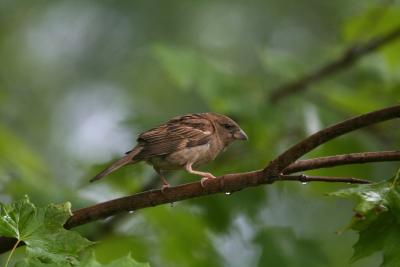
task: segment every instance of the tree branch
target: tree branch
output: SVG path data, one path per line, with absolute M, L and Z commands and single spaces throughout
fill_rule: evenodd
M 188 183 L 165 189 L 163 193 L 161 190 L 151 190 L 101 203 L 74 211 L 72 216 L 64 226 L 68 229 L 97 220 L 111 216 L 121 212 L 135 211 L 143 208 L 190 199 L 212 194 L 223 193 L 232 193 L 250 187 L 258 186 L 262 184 L 270 184 L 276 181 L 320 182 L 342 182 L 356 184 L 362 184 L 369 183 L 369 181 L 360 179 L 352 178 L 329 177 L 298 175 L 281 175 L 272 179 L 265 179 L 263 170 L 249 172 L 224 175 L 215 179 L 207 180 L 204 189 L 199 182 Z
M 369 152 L 348 154 L 326 157 L 317 158 L 306 160 L 299 160 L 292 164 L 283 171 L 284 174 L 288 174 L 308 170 L 351 164 L 357 164 L 371 162 L 396 161 L 400 159 L 400 151 L 384 151 L 380 152 Z M 312 181 L 331 182 L 335 182 L 354 183 L 354 180 L 359 180 L 361 184 L 362 182 L 368 183 L 368 181 L 354 178 L 331 177 L 313 176 L 307 176 L 303 174 L 300 176 L 286 176 L 286 180 L 292 179 L 307 183 L 309 180 L 306 178 L 312 177 Z M 121 214 L 118 216 L 114 216 L 101 226 L 102 231 L 109 231 L 112 225 L 123 218 L 124 218 L 129 214 Z M 142 191 L 146 191 L 156 187 L 160 178 L 154 176 L 148 184 L 143 187 Z M 319 181 L 317 177 L 323 177 Z
M 124 212 L 138 210 L 144 208 L 212 194 L 229 192 L 232 193 L 249 187 L 258 186 L 264 184 L 271 184 L 277 181 L 324 182 L 342 182 L 358 184 L 367 182 L 368 181 L 354 178 L 310 176 L 300 175 L 286 175 L 292 172 L 302 170 L 346 164 L 377 161 L 398 160 L 398 155 L 395 155 L 396 151 L 376 152 L 364 153 L 365 159 L 361 153 L 347 155 L 338 155 L 338 156 L 299 161 L 293 164 L 300 157 L 322 144 L 334 138 L 345 134 L 351 131 L 376 123 L 399 117 L 400 115 L 400 105 L 398 105 L 365 114 L 342 122 L 326 128 L 312 135 L 293 146 L 279 156 L 274 160 L 264 169 L 250 172 L 230 174 L 224 175 L 215 179 L 207 180 L 205 188 L 201 186 L 200 182 L 189 183 L 169 188 L 161 192 L 161 190 L 153 190 L 147 191 L 101 203 L 88 207 L 76 210 L 63 227 L 68 229 L 74 227 L 111 216 Z M 10 249 L 15 242 L 7 238 L 0 238 L 0 253 L 4 252 Z M 292 164 L 292 167 L 286 168 Z M 284 175 L 281 173 L 285 170 Z
M 353 65 L 364 56 L 369 54 L 400 37 L 400 25 L 391 31 L 383 35 L 375 37 L 366 42 L 360 42 L 350 47 L 346 50 L 336 59 L 327 63 L 318 69 L 296 80 L 283 85 L 273 90 L 270 96 L 270 101 L 273 102 L 281 100 L 285 96 L 304 90 L 312 83 L 319 81 L 328 76 L 336 73 L 352 66 Z
M 323 168 L 345 165 L 354 164 L 358 164 L 374 162 L 399 161 L 400 159 L 400 151 L 380 151 L 378 152 L 368 152 L 347 154 L 325 157 L 304 160 L 300 160 L 293 163 L 283 170 L 283 173 L 286 174 L 295 173 L 300 171 L 313 170 Z

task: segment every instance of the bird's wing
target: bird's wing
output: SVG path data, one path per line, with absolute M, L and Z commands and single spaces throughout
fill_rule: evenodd
M 159 156 L 166 155 L 171 153 L 188 147 L 192 147 L 202 145 L 208 143 L 212 137 L 215 131 L 211 122 L 199 114 L 191 114 L 180 117 L 177 117 L 172 119 L 166 123 L 143 133 L 139 135 L 138 142 L 142 149 L 138 156 L 142 159 L 146 159 L 153 156 Z

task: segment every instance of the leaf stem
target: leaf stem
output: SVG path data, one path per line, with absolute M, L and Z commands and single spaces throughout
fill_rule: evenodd
M 7 267 L 12 256 L 14 252 L 18 246 L 21 240 L 17 240 L 17 241 L 14 245 L 8 257 L 6 262 L 5 267 Z
M 391 184 L 391 189 L 393 189 L 396 185 L 400 176 L 400 169 L 398 169 L 394 178 L 392 185 Z

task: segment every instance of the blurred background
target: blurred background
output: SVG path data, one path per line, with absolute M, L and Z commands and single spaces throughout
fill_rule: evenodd
M 28 194 L 33 202 L 40 205 L 56 202 L 72 201 L 73 209 L 161 186 L 151 167 L 141 164 L 124 168 L 97 183 L 89 184 L 88 180 L 109 163 L 133 147 L 138 133 L 155 126 L 174 116 L 187 113 L 210 111 L 223 113 L 236 119 L 249 136 L 249 141 L 234 144 L 214 162 L 202 168 L 218 175 L 262 168 L 279 153 L 313 132 L 349 117 L 398 103 L 400 96 L 400 41 L 395 41 L 365 57 L 351 68 L 311 85 L 308 89 L 271 102 L 269 97 L 274 88 L 293 80 L 340 56 L 343 51 L 355 43 L 387 32 L 400 25 L 400 8 L 398 1 L 373 0 L 359 1 L 278 0 L 255 1 L 65 1 L 27 1 L 1 0 L 0 9 L 0 202 L 8 202 Z M 347 225 L 352 214 L 352 203 L 326 196 L 325 194 L 350 185 L 283 182 L 249 189 L 229 195 L 216 195 L 143 210 L 83 226 L 76 229 L 89 239 L 99 241 L 95 248 L 98 260 L 105 263 L 130 252 L 135 259 L 157 266 L 213 266 L 217 267 L 270 266 L 348 266 L 356 236 L 354 232 L 334 233 Z M 355 152 L 398 149 L 400 142 L 400 128 L 392 121 L 355 132 L 324 145 L 306 157 L 313 157 Z M 391 177 L 400 165 L 394 162 L 334 168 L 309 172 L 313 174 L 367 178 L 376 181 Z M 168 174 L 170 183 L 174 185 L 199 179 L 182 172 Z M 381 260 L 381 255 L 375 254 L 351 266 L 377 266 Z

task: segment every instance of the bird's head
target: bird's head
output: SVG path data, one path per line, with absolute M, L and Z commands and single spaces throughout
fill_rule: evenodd
M 248 138 L 246 134 L 239 126 L 235 121 L 228 117 L 220 114 L 212 113 L 208 113 L 208 115 L 213 122 L 216 129 L 216 131 L 223 142 L 227 145 L 232 142 L 236 140 L 248 140 Z

